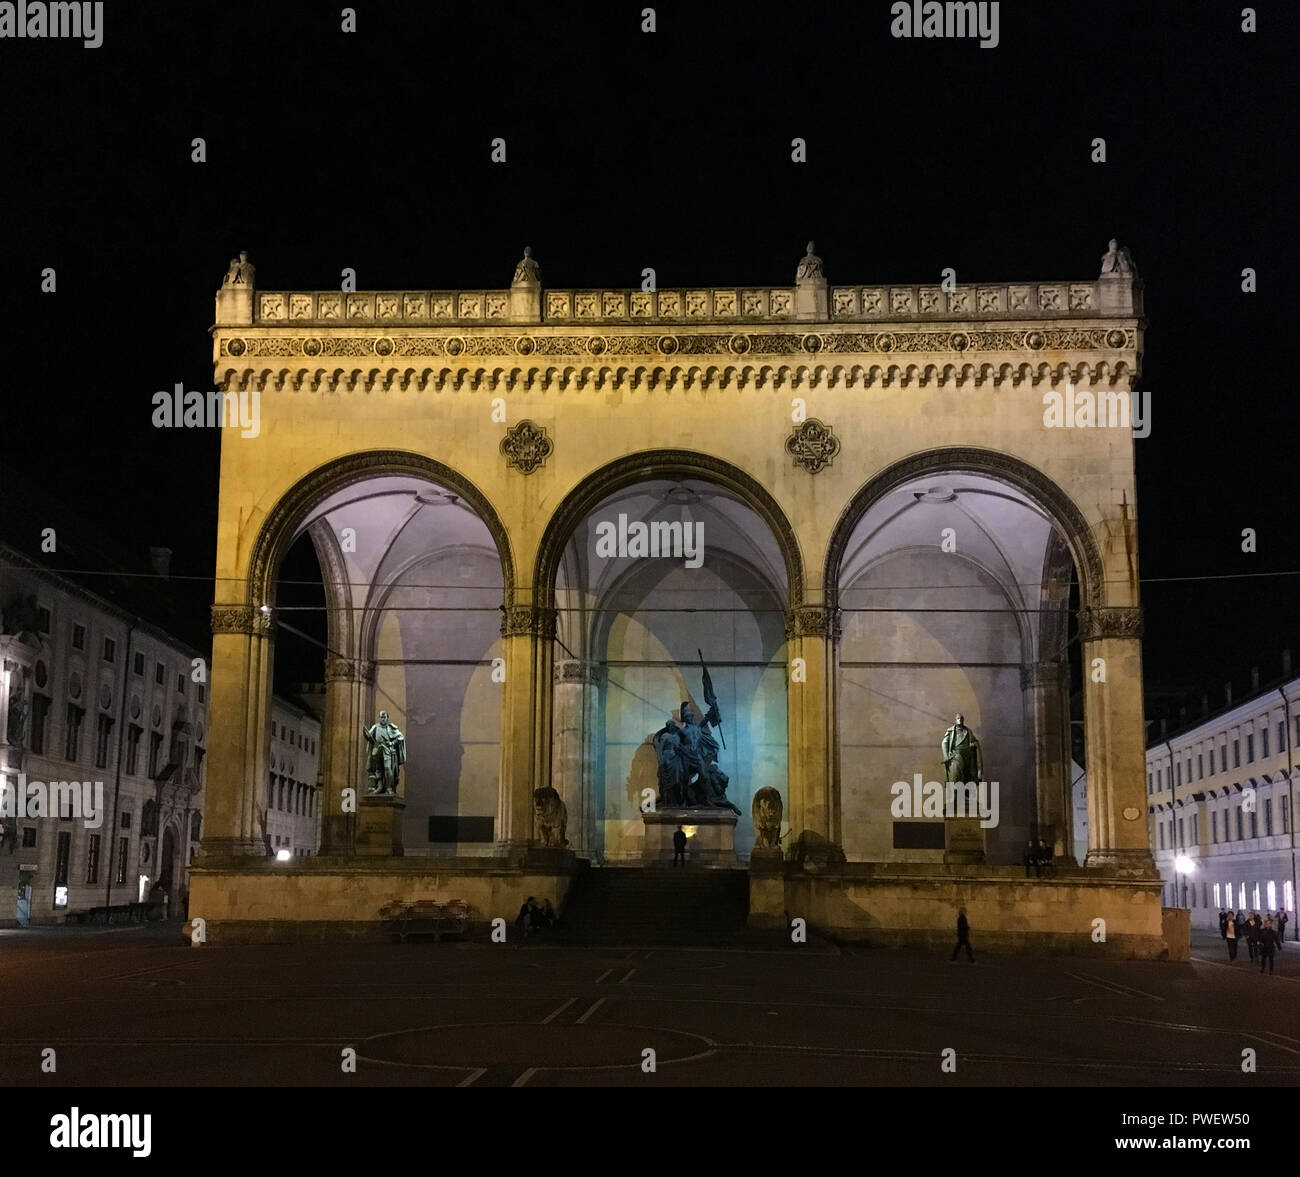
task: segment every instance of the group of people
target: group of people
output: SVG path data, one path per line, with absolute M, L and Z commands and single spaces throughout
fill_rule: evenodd
M 1245 939 L 1250 960 L 1259 960 L 1261 974 L 1266 971 L 1274 973 L 1274 953 L 1282 948 L 1288 916 L 1285 911 L 1278 911 L 1276 926 L 1272 917 L 1266 916 L 1261 921 L 1258 913 L 1252 911 L 1248 917 L 1241 911 L 1234 913 L 1222 908 L 1219 914 L 1220 933 L 1227 945 L 1229 960 L 1236 961 L 1239 941 Z
M 539 906 L 534 897 L 530 896 L 521 907 L 514 925 L 522 929 L 526 937 L 531 932 L 554 926 L 559 921 L 550 899 L 543 899 Z

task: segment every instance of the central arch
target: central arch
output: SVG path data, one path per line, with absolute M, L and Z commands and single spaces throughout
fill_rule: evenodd
M 803 558 L 796 535 L 783 510 L 764 485 L 740 468 L 710 455 L 686 450 L 655 450 L 629 455 L 607 464 L 582 479 L 559 505 L 548 522 L 539 543 L 533 585 L 535 606 L 554 609 L 556 578 L 564 545 L 581 520 L 605 498 L 639 482 L 701 478 L 731 491 L 747 503 L 770 528 L 784 559 L 788 590 L 788 605 L 792 610 L 803 603 L 805 581 Z

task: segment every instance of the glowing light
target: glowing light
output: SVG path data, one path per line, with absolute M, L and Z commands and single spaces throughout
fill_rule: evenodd
M 276 861 L 285 862 L 290 861 L 292 856 L 290 849 L 286 848 L 282 848 L 276 852 Z
M 1177 872 L 1185 875 L 1193 873 L 1196 868 L 1194 863 L 1188 856 L 1179 854 L 1175 859 L 1174 865 Z
M 683 831 L 688 838 L 692 838 L 696 835 L 698 827 L 691 825 L 683 826 Z

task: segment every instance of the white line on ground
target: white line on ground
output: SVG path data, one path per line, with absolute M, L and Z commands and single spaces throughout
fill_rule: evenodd
M 478 1068 L 456 1085 L 459 1087 L 467 1087 L 473 1084 L 486 1073 L 487 1068 Z
M 620 984 L 626 983 L 637 971 L 637 968 L 633 968 L 628 971 L 628 973 L 620 979 Z
M 512 1087 L 520 1087 L 525 1086 L 533 1075 L 537 1073 L 538 1068 L 529 1068 L 517 1077 L 511 1084 Z
M 579 999 L 576 996 L 571 998 L 541 1020 L 541 1024 L 548 1024 L 572 1005 Z
M 598 1000 L 580 1016 L 576 1020 L 576 1024 L 585 1024 L 587 1020 L 601 1005 L 605 1003 L 607 999 L 603 997 Z
M 614 967 L 610 967 L 597 978 L 595 983 L 598 984 L 602 982 L 614 971 Z

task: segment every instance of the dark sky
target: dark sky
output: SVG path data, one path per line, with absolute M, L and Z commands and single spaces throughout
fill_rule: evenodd
M 356 3 L 358 32 L 340 31 L 340 4 L 191 2 L 107 5 L 102 48 L 57 41 L 0 41 L 0 229 L 4 242 L 6 495 L 33 479 L 122 541 L 125 560 L 165 543 L 200 608 L 211 599 L 218 437 L 208 432 L 151 428 L 151 395 L 161 388 L 210 388 L 213 295 L 231 255 L 248 248 L 264 288 L 337 288 L 342 267 L 355 267 L 361 288 L 505 287 L 524 243 L 533 244 L 550 286 L 633 286 L 651 265 L 661 286 L 788 282 L 805 240 L 815 236 L 831 282 L 933 282 L 947 265 L 964 281 L 1092 279 L 1111 235 L 1130 246 L 1146 284 L 1146 361 L 1140 387 L 1153 396 L 1153 435 L 1137 443 L 1147 680 L 1152 703 L 1176 711 L 1172 692 L 1213 690 L 1259 663 L 1265 680 L 1276 676 L 1279 649 L 1300 644 L 1294 604 L 1300 577 L 1243 574 L 1299 571 L 1290 354 L 1295 297 L 1296 68 L 1300 7 L 1290 1 L 1258 4 L 1259 33 L 1242 34 L 1239 3 L 1001 3 L 1000 44 L 891 38 L 889 4 L 656 4 L 658 32 L 640 32 L 642 3 Z M 507 138 L 508 164 L 489 163 L 489 140 Z M 809 163 L 789 162 L 793 136 L 808 139 Z M 1242 267 L 1258 269 L 1258 294 L 1240 292 Z M 1089 162 L 1093 137 L 1107 139 L 1108 163 Z M 57 294 L 39 292 L 44 266 L 57 269 Z M 1241 552 L 1241 528 L 1257 529 L 1258 552 Z M 190 162 L 193 137 L 206 138 L 208 162 Z

